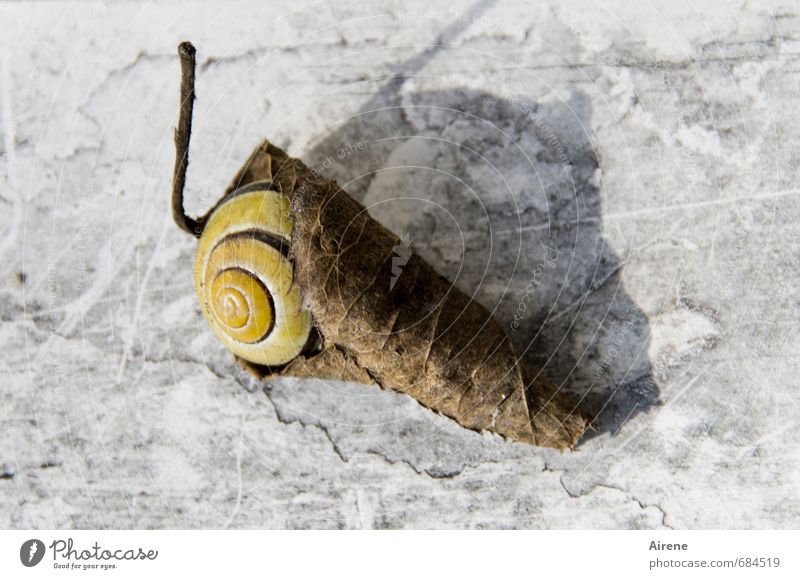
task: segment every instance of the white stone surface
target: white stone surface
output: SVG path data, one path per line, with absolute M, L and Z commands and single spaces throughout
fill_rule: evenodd
M 798 292 L 800 265 L 800 114 L 800 10 L 795 2 L 682 3 L 501 1 L 496 3 L 348 2 L 149 3 L 53 2 L 0 4 L 0 352 L 0 527 L 150 528 L 275 527 L 796 528 L 800 522 Z M 199 48 L 198 103 L 189 178 L 190 209 L 197 214 L 214 201 L 253 147 L 265 137 L 329 172 L 440 270 L 511 324 L 527 291 L 533 295 L 512 338 L 528 360 L 573 392 L 597 415 L 596 431 L 573 452 L 560 454 L 466 431 L 401 395 L 360 385 L 284 379 L 262 394 L 236 367 L 200 317 L 192 287 L 193 240 L 174 227 L 168 209 L 178 91 L 176 44 L 190 38 Z M 558 252 L 555 267 L 539 266 L 546 245 Z

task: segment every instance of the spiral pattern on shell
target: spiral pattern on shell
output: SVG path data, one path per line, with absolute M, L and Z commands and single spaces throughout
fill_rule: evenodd
M 285 365 L 302 353 L 311 336 L 312 320 L 310 313 L 302 308 L 300 291 L 293 279 L 293 270 L 288 251 L 291 243 L 292 223 L 288 198 L 265 183 L 257 183 L 233 192 L 216 207 L 207 221 L 199 241 L 195 267 L 195 284 L 202 311 L 217 336 L 236 356 L 256 364 L 275 367 Z

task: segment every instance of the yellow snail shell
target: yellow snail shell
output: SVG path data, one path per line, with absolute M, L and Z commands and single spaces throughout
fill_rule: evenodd
M 206 223 L 199 241 L 195 267 L 195 284 L 202 311 L 217 336 L 236 356 L 256 364 L 275 367 L 288 363 L 301 353 L 309 340 L 312 327 L 312 315 L 302 308 L 300 289 L 293 282 L 293 267 L 288 255 L 293 225 L 288 198 L 265 183 L 251 185 L 232 193 L 215 208 Z

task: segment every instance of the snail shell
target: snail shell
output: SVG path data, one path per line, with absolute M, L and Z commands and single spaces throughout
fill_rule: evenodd
M 237 356 L 252 363 L 272 367 L 282 366 L 294 359 L 306 348 L 312 333 L 312 316 L 302 306 L 300 290 L 293 280 L 293 266 L 289 256 L 293 223 L 291 217 L 289 199 L 265 182 L 249 185 L 230 194 L 214 209 L 208 218 L 199 241 L 195 267 L 195 284 L 202 311 L 217 336 Z

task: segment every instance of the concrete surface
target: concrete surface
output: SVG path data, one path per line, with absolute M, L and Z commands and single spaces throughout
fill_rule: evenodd
M 530 3 L 512 0 L 432 6 L 431 2 L 194 3 L 12 2 L 0 4 L 0 320 L 0 527 L 150 528 L 273 527 L 796 528 L 800 523 L 798 301 L 800 246 L 800 114 L 800 10 L 794 2 L 664 3 L 659 9 L 636 2 Z M 572 453 L 542 450 L 467 431 L 401 395 L 361 385 L 287 379 L 274 382 L 264 395 L 238 370 L 200 316 L 192 286 L 193 240 L 173 226 L 168 207 L 178 95 L 177 42 L 190 38 L 199 49 L 198 102 L 188 185 L 189 209 L 198 214 L 213 203 L 255 144 L 267 137 L 334 177 L 456 284 L 496 312 L 525 358 L 579 397 L 596 417 L 595 428 Z

